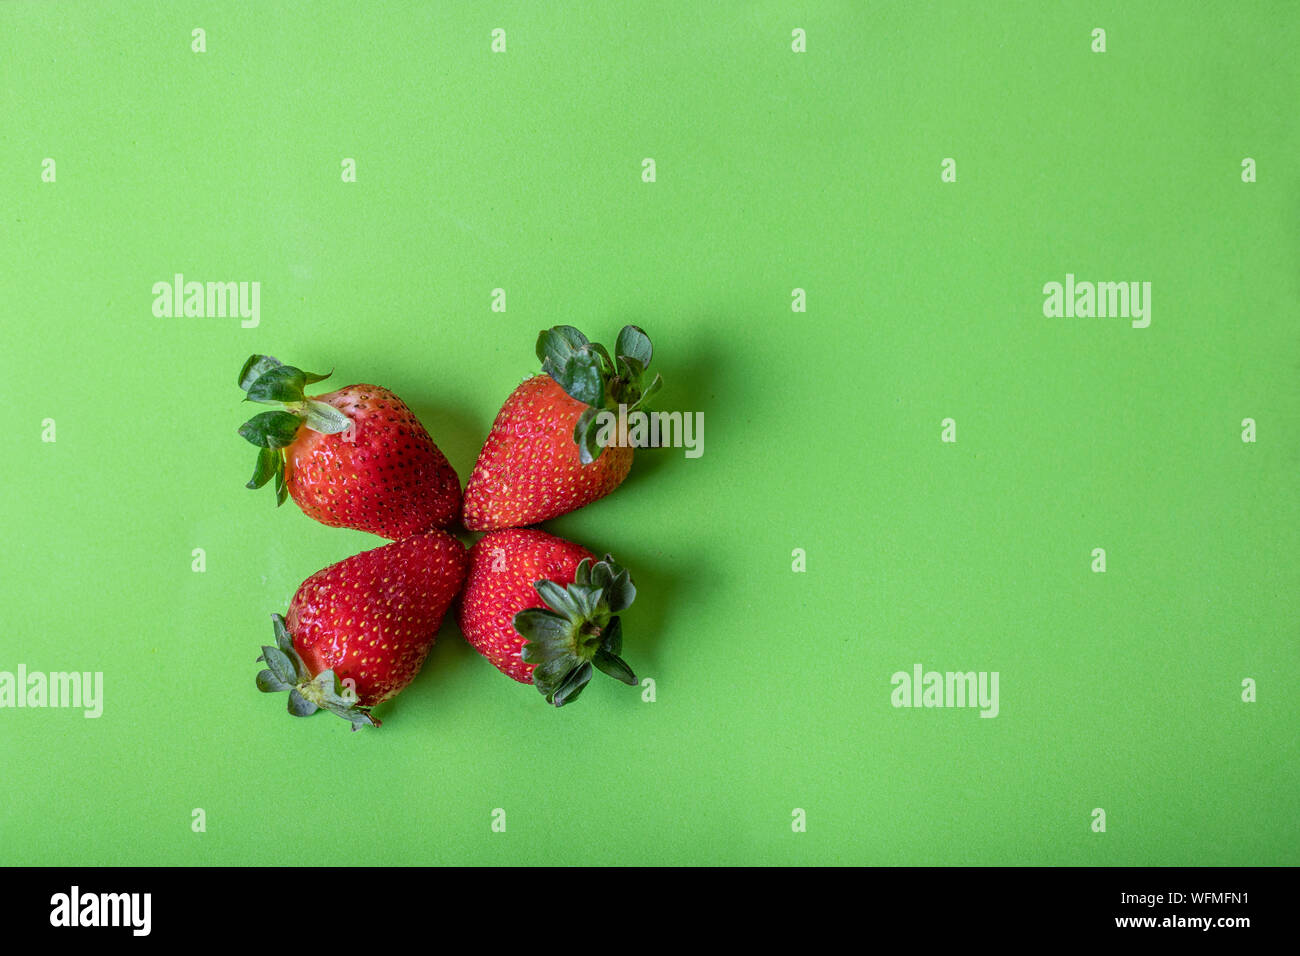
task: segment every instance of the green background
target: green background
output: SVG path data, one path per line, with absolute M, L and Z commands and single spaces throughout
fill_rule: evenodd
M 0 9 L 0 256 L 3 260 L 5 423 L 0 669 L 104 671 L 104 716 L 57 710 L 0 710 L 0 862 L 32 864 L 809 863 L 932 864 L 1283 864 L 1297 861 L 1297 433 L 1300 428 L 1296 7 L 1280 3 L 691 3 L 395 4 L 4 3 Z M 323 526 L 242 487 L 253 467 L 235 375 L 252 351 L 356 381 L 388 385 L 415 408 L 464 481 L 500 402 L 530 372 L 537 330 L 567 322 L 608 343 L 628 321 L 648 329 L 667 385 L 657 407 L 705 412 L 704 457 L 645 451 L 612 497 L 546 526 L 633 567 L 641 595 L 626 616 L 625 657 L 658 685 L 656 702 L 603 678 L 563 711 L 497 673 L 447 625 L 417 682 L 382 711 L 383 730 L 353 734 L 327 715 L 295 722 L 253 685 L 256 651 L 302 578 L 381 540 Z M 1000 715 L 890 707 L 891 673 L 925 668 L 1000 672 Z M 154 318 L 151 287 L 181 271 L 188 279 L 261 282 L 261 326 L 221 318 Z M 1043 284 L 1079 279 L 1152 281 L 1152 323 L 1043 317 Z M 357 159 L 358 182 L 341 182 L 342 158 Z M 1242 679 L 1258 681 L 1258 703 L 1241 702 Z M 943 158 L 957 160 L 958 182 L 940 182 Z M 1242 158 L 1258 161 L 1258 182 L 1242 183 Z M 1093 27 L 1106 28 L 1108 52 L 1091 52 Z M 192 28 L 206 29 L 207 53 L 191 52 Z M 1089 570 L 1095 547 L 1107 549 L 1107 573 Z M 1107 833 L 1089 829 L 1094 807 L 1107 810 Z M 793 28 L 807 30 L 807 53 L 791 52 Z M 1244 417 L 1258 421 L 1258 442 L 1242 443 Z M 57 182 L 41 182 L 43 158 L 57 159 Z M 641 182 L 642 158 L 656 159 L 657 182 Z M 792 573 L 792 549 L 806 549 L 807 573 Z

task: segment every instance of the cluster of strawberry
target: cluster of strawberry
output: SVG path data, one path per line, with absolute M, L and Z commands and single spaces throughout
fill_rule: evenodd
M 326 378 L 257 354 L 248 359 L 238 381 L 248 400 L 274 407 L 245 422 L 238 433 L 260 449 L 250 489 L 273 482 L 278 505 L 291 497 L 306 515 L 326 525 L 367 531 L 395 542 L 351 557 L 313 574 L 298 588 L 285 615 L 273 615 L 276 643 L 263 647 L 257 685 L 264 692 L 289 692 L 288 712 L 305 717 L 323 708 L 350 721 L 354 730 L 380 724 L 370 710 L 407 687 L 424 663 L 445 614 L 459 596 L 458 621 L 465 638 L 499 670 L 521 683 L 531 683 L 555 707 L 576 700 L 596 669 L 633 686 L 637 680 L 621 655 L 621 613 L 636 597 L 631 575 L 608 554 L 600 561 L 588 549 L 529 526 L 574 510 L 613 492 L 630 472 L 633 447 L 601 445 L 600 411 L 641 407 L 661 385 L 660 376 L 643 385 L 652 354 L 650 339 L 635 325 L 622 328 L 613 355 L 568 325 L 542 331 L 536 347 L 543 371 L 514 389 L 495 420 L 462 496 L 458 477 L 421 422 L 401 399 L 385 388 L 361 384 L 309 398 L 304 389 Z M 465 531 L 485 533 L 469 550 L 449 529 L 459 524 Z

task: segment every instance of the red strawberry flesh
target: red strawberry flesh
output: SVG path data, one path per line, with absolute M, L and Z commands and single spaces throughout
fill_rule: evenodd
M 313 574 L 300 586 L 289 607 L 286 622 L 295 648 L 313 675 L 331 668 L 341 681 L 353 680 L 361 706 L 370 707 L 392 697 L 412 682 L 435 640 L 442 618 L 461 587 L 470 559 L 463 545 L 449 533 L 433 531 L 355 555 Z
M 461 495 L 458 477 L 419 420 L 401 399 L 385 388 L 360 383 L 314 398 L 338 409 L 353 421 L 353 428 L 339 434 L 322 434 L 304 427 L 286 451 L 285 482 L 289 492 L 304 513 L 326 526 L 354 528 L 394 540 L 450 524 L 458 515 Z
M 500 410 L 465 489 L 463 521 L 467 530 L 486 531 L 531 525 L 574 510 L 609 494 L 623 482 L 632 466 L 633 448 L 609 447 L 592 463 L 583 466 L 574 439 L 574 428 L 587 405 L 570 397 L 549 375 L 537 375 L 517 387 Z
M 488 534 L 477 542 L 470 551 L 469 571 L 458 614 L 461 630 L 469 642 L 499 670 L 521 683 L 531 683 L 534 666 L 521 660 L 520 652 L 526 641 L 514 628 L 513 618 L 520 610 L 547 606 L 534 588 L 535 581 L 550 580 L 564 587 L 573 583 L 578 564 L 584 559 L 595 559 L 594 555 L 584 547 L 538 530 L 512 529 Z

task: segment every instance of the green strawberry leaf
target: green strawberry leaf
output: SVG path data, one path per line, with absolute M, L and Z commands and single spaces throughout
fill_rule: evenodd
M 586 349 L 596 354 L 600 360 L 600 366 L 603 378 L 613 374 L 616 368 L 615 363 L 604 346 L 598 343 L 591 342 L 587 344 Z
M 635 601 L 636 589 L 628 570 L 617 565 L 611 555 L 607 554 L 605 560 L 610 568 L 612 579 L 606 589 L 608 605 L 612 614 L 618 614 L 630 606 Z
M 258 659 L 266 662 L 270 670 L 277 679 L 286 684 L 291 685 L 295 684 L 298 679 L 297 669 L 293 661 L 285 652 L 274 646 L 262 646 L 262 656 Z
M 647 406 L 650 399 L 660 391 L 663 385 L 662 375 L 656 375 L 651 384 L 642 391 L 633 404 L 629 407 L 629 411 L 638 410 L 643 410 Z
M 254 354 L 246 362 L 239 375 L 239 385 L 242 390 L 247 391 L 253 383 L 265 372 L 282 364 L 276 359 L 270 356 Z
M 517 612 L 512 622 L 516 631 L 530 642 L 523 647 L 526 652 L 530 647 L 535 649 L 534 654 L 544 644 L 553 641 L 562 641 L 572 636 L 573 627 L 569 620 L 555 613 L 542 608 L 529 608 Z M 532 662 L 532 658 L 524 658 Z
M 353 424 L 343 413 L 324 402 L 306 397 L 303 390 L 306 386 L 326 379 L 330 375 L 306 372 L 296 367 L 284 365 L 271 356 L 255 354 L 248 359 L 240 372 L 239 383 L 246 393 L 245 401 L 281 406 L 278 410 L 256 415 L 238 429 L 240 435 L 261 449 L 254 473 L 246 487 L 256 490 L 275 478 L 277 506 L 283 504 L 288 497 L 283 478 L 284 457 L 267 455 L 267 449 L 281 449 L 293 444 L 303 425 L 322 434 L 337 434 L 347 430 Z
M 597 459 L 604 450 L 597 440 L 600 427 L 598 417 L 600 410 L 590 406 L 582 412 L 575 425 L 574 440 L 578 447 L 580 460 L 583 465 L 589 464 Z
M 586 581 L 581 581 L 577 583 L 585 583 L 605 591 L 612 582 L 614 576 L 608 560 L 594 564 L 589 570 Z M 590 559 L 583 559 L 586 563 L 591 564 Z
M 285 618 L 279 614 L 272 614 L 273 627 L 276 638 L 277 646 L 287 654 L 296 654 L 296 650 L 294 649 Z
M 577 700 L 579 695 L 589 682 L 593 672 L 592 663 L 585 662 L 569 673 L 555 690 L 546 694 L 547 701 L 557 707 Z
M 575 583 L 584 586 L 591 584 L 591 578 L 593 562 L 591 558 L 583 558 L 579 563 L 575 571 Z
M 645 370 L 638 359 L 621 355 L 617 357 L 616 364 L 618 375 L 624 382 L 632 382 L 639 381 L 644 374 Z
M 540 332 L 536 347 L 536 355 L 543 364 L 543 371 L 550 372 L 552 368 L 560 368 L 577 351 L 588 344 L 587 338 L 577 329 L 571 326 L 556 326 Z
M 541 640 L 534 640 L 524 644 L 519 655 L 526 664 L 543 665 L 562 660 L 566 668 L 573 666 L 578 659 L 573 652 L 571 643 L 560 640 L 545 641 Z
M 616 342 L 615 351 L 616 355 L 636 360 L 643 371 L 650 365 L 654 353 L 650 339 L 642 329 L 633 325 L 626 325 L 620 332 Z
M 266 370 L 248 387 L 246 400 L 264 404 L 294 404 L 304 401 L 304 389 L 307 383 L 307 373 L 297 367 L 280 365 Z
M 254 474 L 245 487 L 255 489 L 262 487 L 274 476 L 278 467 L 282 467 L 282 457 L 279 450 L 268 446 L 260 449 L 257 459 Z
M 603 407 L 605 398 L 605 382 L 599 357 L 596 353 L 585 349 L 570 356 L 563 365 L 551 372 L 552 377 L 571 398 L 596 408 Z
M 596 669 L 631 686 L 637 681 L 631 668 L 620 656 L 622 649 L 622 622 L 616 613 L 631 604 L 636 594 L 630 573 L 607 554 L 603 561 L 582 560 L 575 569 L 574 582 L 566 586 L 547 579 L 536 581 L 533 587 L 548 607 L 522 609 L 513 617 L 514 630 L 526 639 L 519 655 L 524 662 L 533 665 L 532 679 L 539 692 L 556 707 L 576 700 Z
M 570 326 L 558 326 L 540 332 L 536 349 L 544 373 L 548 375 L 572 398 L 589 406 L 576 422 L 573 436 L 582 465 L 597 461 L 603 450 L 596 438 L 599 430 L 594 411 L 615 409 L 624 404 L 631 410 L 643 409 L 650 398 L 662 388 L 662 377 L 657 375 L 647 388 L 642 384 L 654 351 L 648 335 L 637 326 L 627 325 L 621 331 L 617 341 L 614 360 L 602 345 L 588 341 L 582 333 Z
M 269 667 L 258 672 L 255 683 L 260 691 L 267 693 L 288 691 L 287 709 L 292 716 L 308 717 L 321 708 L 348 720 L 354 732 L 364 726 L 380 727 L 380 721 L 371 716 L 369 707 L 361 705 L 355 689 L 342 682 L 331 668 L 312 676 L 294 647 L 284 617 L 275 613 L 272 617 L 277 646 L 263 646 L 258 661 L 265 661 Z
M 629 665 L 616 655 L 602 649 L 598 650 L 593 658 L 593 664 L 604 673 L 631 686 L 637 685 L 637 680 Z
M 577 603 L 571 595 L 570 590 L 550 580 L 543 579 L 534 583 L 534 588 L 542 599 L 557 613 L 570 621 L 578 621 L 581 617 Z
M 579 666 L 580 662 L 573 654 L 557 655 L 557 656 L 536 666 L 532 674 L 534 684 L 544 695 L 550 693 L 561 684 L 568 674 Z
M 239 434 L 252 444 L 260 447 L 277 449 L 286 447 L 294 442 L 302 421 L 291 413 L 284 411 L 269 411 L 258 414 L 238 428 Z
M 304 717 L 312 715 L 319 709 L 317 705 L 304 697 L 296 687 L 290 690 L 288 700 L 288 710 L 291 715 L 297 717 Z
M 256 683 L 259 690 L 266 693 L 277 692 L 282 692 L 291 689 L 294 685 L 280 680 L 269 668 L 259 671 L 256 679 Z
M 246 400 L 267 404 L 295 405 L 306 400 L 304 390 L 307 385 L 322 381 L 330 377 L 331 373 L 320 374 L 307 372 L 296 367 L 277 364 L 262 371 L 246 388 Z
M 617 657 L 622 651 L 622 631 L 621 618 L 616 616 L 611 618 L 603 634 L 600 646 L 600 650 L 611 656 Z
M 569 586 L 567 590 L 568 595 L 578 609 L 578 618 L 583 621 L 598 621 L 598 611 L 604 597 L 604 590 L 590 585 L 580 585 L 576 583 Z
M 277 507 L 282 506 L 288 498 L 288 492 L 282 467 L 275 472 L 275 491 Z

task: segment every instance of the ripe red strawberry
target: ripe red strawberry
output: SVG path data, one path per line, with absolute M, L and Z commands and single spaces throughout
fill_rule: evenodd
M 622 629 L 618 614 L 632 604 L 636 591 L 628 571 L 617 564 L 609 554 L 599 563 L 586 548 L 538 530 L 514 529 L 489 533 L 470 549 L 470 566 L 458 614 L 460 627 L 467 640 L 497 668 L 520 683 L 532 683 L 556 707 L 575 700 L 592 676 L 593 666 L 632 686 L 638 681 L 621 657 Z
M 486 531 L 531 525 L 574 510 L 611 493 L 626 478 L 633 459 L 632 446 L 603 447 L 601 412 L 617 413 L 620 405 L 636 411 L 663 385 L 660 375 L 643 388 L 641 382 L 653 354 L 650 340 L 640 328 L 628 325 L 619 333 L 614 360 L 602 345 L 589 342 L 581 332 L 569 326 L 558 326 L 540 333 L 536 350 L 545 374 L 528 379 L 513 391 L 497 416 L 467 484 L 464 497 L 463 521 L 467 530 Z
M 299 587 L 290 604 L 286 618 L 273 614 L 277 645 L 262 647 L 266 669 L 257 674 L 257 685 L 263 692 L 289 691 L 289 713 L 306 717 L 321 707 L 349 720 L 356 731 L 362 725 L 378 726 L 380 722 L 369 714 L 372 707 L 396 695 L 414 679 L 434 642 L 443 617 L 465 579 L 470 557 L 461 543 L 446 531 L 432 531 L 355 555 L 313 574 Z
M 395 394 L 378 386 L 359 384 L 309 398 L 304 393 L 305 386 L 329 377 L 307 373 L 267 356 L 251 356 L 239 378 L 248 400 L 281 407 L 258 415 L 240 427 L 239 434 L 261 449 L 254 475 L 246 487 L 259 488 L 274 477 L 278 506 L 290 495 L 305 514 L 325 525 L 357 529 L 395 540 L 450 524 L 458 515 L 462 496 L 457 475 L 418 419 Z

